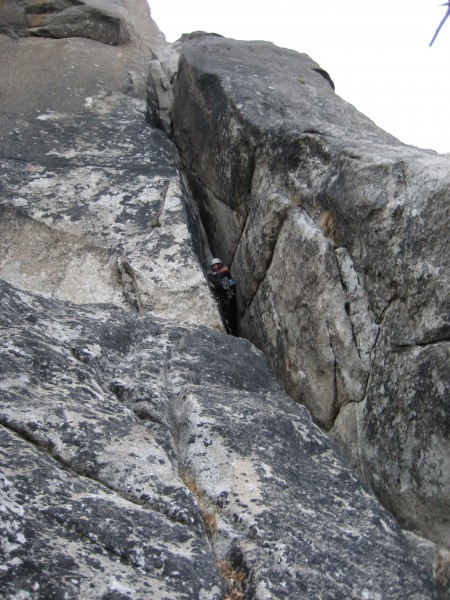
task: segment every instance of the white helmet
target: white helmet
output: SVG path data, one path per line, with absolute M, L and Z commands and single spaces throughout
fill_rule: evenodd
M 222 260 L 221 260 L 218 258 L 213 258 L 211 262 L 211 266 L 215 265 L 216 264 L 222 264 Z

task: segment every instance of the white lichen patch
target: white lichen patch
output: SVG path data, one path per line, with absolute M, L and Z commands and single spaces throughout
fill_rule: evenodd
M 67 119 L 67 114 L 60 113 L 55 111 L 50 111 L 46 113 L 42 113 L 36 116 L 37 121 L 38 120 L 44 121 L 51 120 L 60 120 Z
M 77 150 L 73 149 L 62 152 L 57 150 L 53 150 L 46 153 L 47 157 L 52 155 L 67 159 L 71 159 L 76 157 L 80 154 Z

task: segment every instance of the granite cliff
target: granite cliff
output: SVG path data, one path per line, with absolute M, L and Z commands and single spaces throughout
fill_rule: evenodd
M 1 543 L 0 585 L 4 598 L 307 599 L 427 599 L 445 597 L 448 532 L 448 247 L 449 157 L 402 145 L 336 96 L 330 76 L 308 57 L 264 42 L 241 42 L 196 32 L 169 46 L 153 20 L 145 0 L 3 0 L 0 4 L 0 324 L 1 328 L 0 421 L 2 464 L 0 476 Z M 230 262 L 239 283 L 239 338 L 225 334 L 204 274 L 212 252 Z
M 448 492 L 450 488 L 448 378 L 449 374 L 449 241 L 450 156 L 403 145 L 335 95 L 330 77 L 307 56 L 262 42 L 249 43 L 198 34 L 184 41 L 173 110 L 174 137 L 182 156 L 214 250 L 229 260 L 240 283 L 240 332 L 265 352 L 288 393 L 309 408 L 314 420 L 338 440 L 371 487 L 406 527 L 447 545 L 450 541 Z

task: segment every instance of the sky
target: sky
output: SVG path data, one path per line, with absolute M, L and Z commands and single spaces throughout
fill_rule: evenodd
M 450 16 L 431 48 L 429 44 L 448 7 L 439 5 L 447 0 L 165 0 L 149 0 L 152 17 L 169 42 L 173 42 L 184 33 L 201 30 L 240 40 L 263 40 L 307 54 L 329 73 L 335 84 L 337 94 L 371 119 L 379 126 L 405 143 L 443 153 L 450 152 Z

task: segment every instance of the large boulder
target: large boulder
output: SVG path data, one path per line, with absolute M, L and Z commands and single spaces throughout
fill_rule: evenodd
M 338 440 L 375 492 L 407 528 L 441 543 L 449 544 L 450 457 L 448 407 L 449 272 L 448 223 L 449 219 L 450 157 L 402 144 L 336 95 L 329 75 L 307 56 L 263 42 L 242 42 L 199 33 L 184 37 L 172 116 L 175 140 L 181 152 L 214 251 L 228 260 L 239 283 L 240 332 L 265 352 L 288 393 L 309 408 L 314 420 Z

